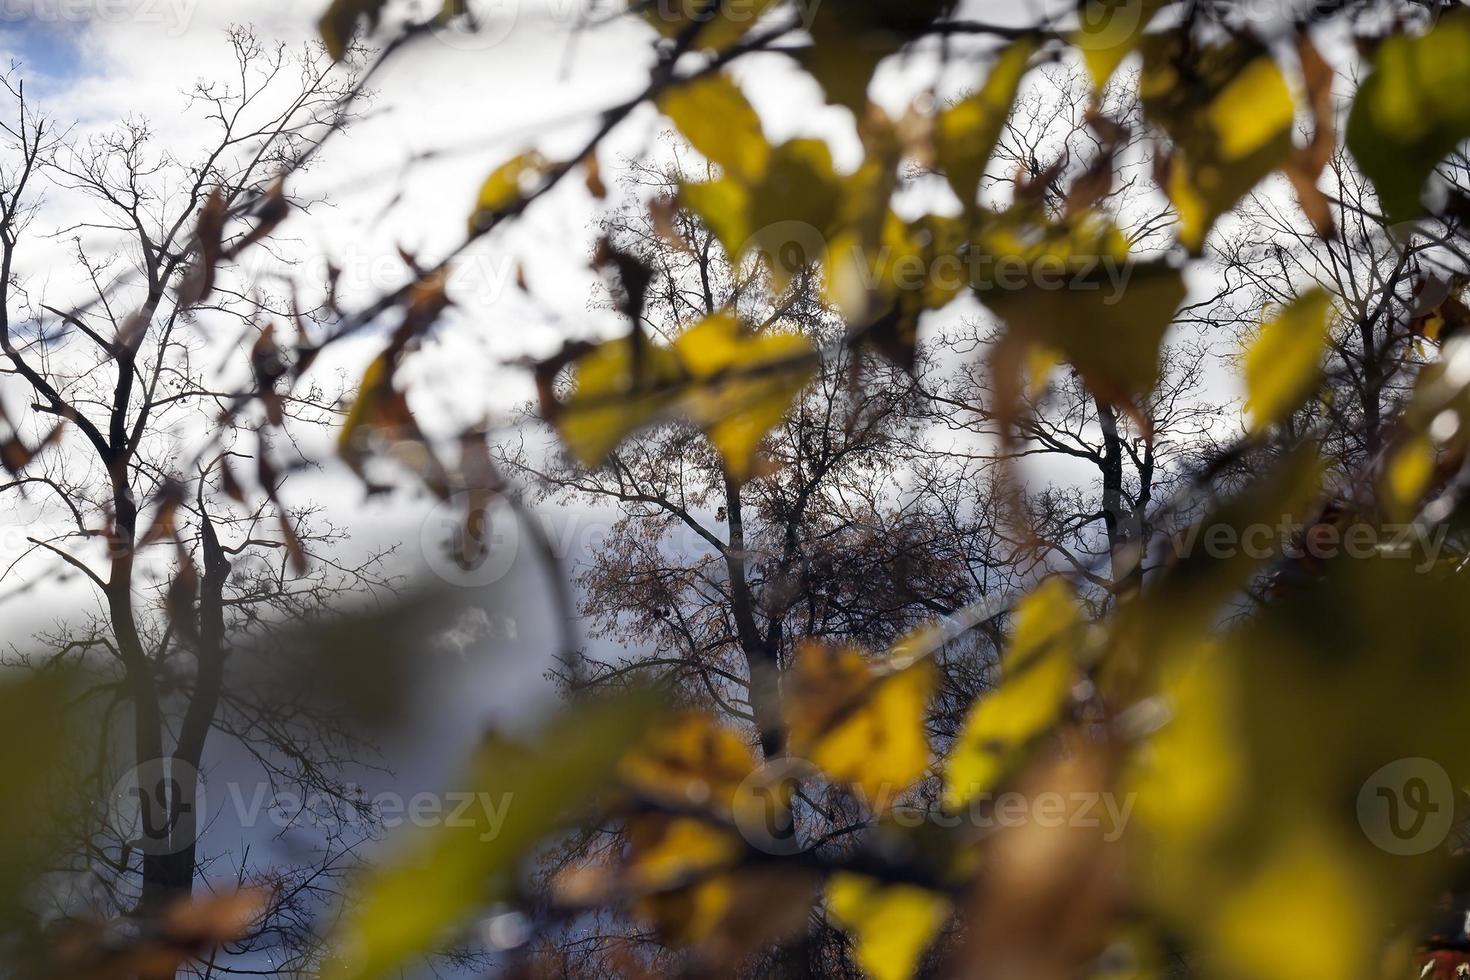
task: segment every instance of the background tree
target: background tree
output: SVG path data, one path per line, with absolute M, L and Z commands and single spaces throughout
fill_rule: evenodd
M 994 349 L 1004 330 L 992 318 L 966 319 L 932 343 L 952 356 L 924 379 L 930 425 L 947 434 L 945 458 L 928 468 L 921 484 L 943 502 L 940 511 L 957 516 L 949 531 L 955 540 L 989 543 L 990 535 L 973 535 L 961 515 L 990 513 L 1008 548 L 983 563 L 1005 576 L 1005 590 L 1015 592 L 1046 570 L 1060 571 L 1090 585 L 1101 612 L 1115 595 L 1135 590 L 1160 558 L 1155 545 L 1194 514 L 1175 499 L 1190 465 L 1217 450 L 1229 411 L 1210 372 L 1219 355 L 1207 335 L 1197 328 L 1193 304 L 1181 310 L 1163 348 L 1157 385 L 1125 410 L 1092 393 L 1075 368 L 1044 363 L 1015 408 L 1008 408 L 989 361 L 952 355 Z M 1033 196 L 1052 221 L 1063 221 L 1076 207 L 1066 189 L 1085 183 L 1095 203 L 1125 226 L 1134 264 L 1167 248 L 1175 219 L 1145 182 L 1155 156 L 1136 97 L 1137 75 L 1113 81 L 1101 106 L 1093 105 L 1090 78 L 1078 68 L 1054 68 L 1020 94 L 981 185 L 1005 207 Z M 1084 288 L 1114 289 L 1120 299 L 1133 268 L 1117 263 L 1115 285 L 1091 284 Z M 1157 525 L 1164 503 L 1174 506 L 1163 527 Z M 1077 288 L 1074 282 L 1058 282 L 1056 289 Z M 1100 254 L 1090 260 L 1112 263 Z
M 822 643 L 881 650 L 933 617 L 953 613 L 984 594 L 988 580 L 972 565 L 973 550 L 994 537 L 992 528 L 974 528 L 961 539 L 924 487 L 919 469 L 928 458 L 920 391 L 907 373 L 861 352 L 842 350 L 840 318 L 823 299 L 820 276 L 807 266 L 783 289 L 760 260 L 733 267 L 714 232 L 692 212 L 672 205 L 691 152 L 677 145 L 667 164 L 630 162 L 627 193 L 635 202 L 605 220 L 603 248 L 649 272 L 638 326 L 652 342 L 667 343 L 689 324 L 733 309 L 750 331 L 798 331 L 830 352 L 784 418 L 761 444 L 762 464 L 749 480 L 736 479 L 710 438 L 680 422 L 655 426 L 623 444 L 594 470 L 556 449 L 543 455 L 520 441 L 501 450 L 506 469 L 527 479 L 537 502 L 592 509 L 585 519 L 611 522 L 575 577 L 579 606 L 589 636 L 627 651 L 611 661 L 590 660 L 585 684 L 596 689 L 652 682 L 670 688 L 678 702 L 711 709 L 754 736 L 767 760 L 782 756 L 785 723 L 780 714 L 780 689 L 801 643 Z M 943 690 L 933 722 L 939 738 L 954 736 L 954 706 L 968 704 L 986 685 L 994 635 L 981 634 L 946 650 Z M 612 923 L 592 941 L 574 931 L 557 944 L 578 970 L 614 971 L 629 947 L 647 952 L 646 937 Z M 839 976 L 854 969 L 843 952 L 847 940 L 816 917 L 810 942 L 780 955 L 770 969 Z M 863 828 L 863 807 L 835 793 L 829 800 L 813 799 L 801 833 L 817 847 L 841 849 L 843 835 Z M 556 866 L 626 846 L 620 832 L 579 840 Z M 668 224 L 657 227 L 641 204 L 648 197 L 668 202 Z M 610 303 L 623 304 L 627 278 L 612 277 Z
M 1339 483 L 1336 491 L 1353 506 L 1377 510 L 1376 490 L 1352 475 L 1382 463 L 1382 454 L 1391 441 L 1397 412 L 1409 395 L 1423 365 L 1431 360 L 1439 344 L 1464 324 L 1463 293 L 1468 270 L 1464 218 L 1458 208 L 1418 221 L 1393 223 L 1383 215 L 1376 193 L 1344 146 L 1334 145 L 1325 169 L 1325 190 L 1337 220 L 1335 234 L 1323 239 L 1304 216 L 1267 192 L 1252 193 L 1241 203 L 1236 220 L 1216 243 L 1222 284 L 1212 302 L 1193 311 L 1201 326 L 1244 348 L 1253 340 L 1262 310 L 1288 306 L 1311 290 L 1322 290 L 1334 298 L 1326 387 L 1283 424 L 1280 436 L 1283 443 L 1314 431 Z M 1443 192 L 1455 201 L 1467 194 L 1467 165 L 1463 154 L 1453 153 L 1437 167 Z
M 5 572 L 18 575 L 49 559 L 77 582 L 77 610 L 41 639 L 50 651 L 29 660 L 41 672 L 75 661 L 90 679 L 83 700 L 101 703 L 107 722 L 76 774 L 90 803 L 61 825 L 51 900 L 62 915 L 149 916 L 190 893 L 205 874 L 267 888 L 270 905 L 228 952 L 272 951 L 276 964 L 288 965 L 314 942 L 312 917 L 330 896 L 373 814 L 349 792 L 344 765 L 371 763 L 371 750 L 344 716 L 275 698 L 244 680 L 259 673 L 263 631 L 309 620 L 353 596 L 388 586 L 379 551 L 344 559 L 345 532 L 317 504 L 287 504 L 280 495 L 289 474 L 307 462 L 296 446 L 301 434 L 339 421 L 338 394 L 318 385 L 278 392 L 290 332 L 308 338 L 327 310 L 304 307 L 256 271 L 286 259 L 271 237 L 282 220 L 312 203 L 286 196 L 279 181 L 306 161 L 319 138 L 345 122 L 343 100 L 354 82 L 317 50 L 292 50 L 235 29 L 228 38 L 236 73 L 230 80 L 200 81 L 187 98 L 208 136 L 188 152 L 160 146 L 143 119 L 82 139 L 29 102 L 17 69 L 0 79 L 12 102 L 0 189 L 0 329 L 11 418 L 24 418 L 7 446 L 49 448 L 4 460 L 14 478 L 0 487 L 11 513 L 31 515 L 30 547 Z M 211 735 L 254 760 L 265 783 L 319 801 L 317 853 L 300 866 L 255 866 L 243 847 L 228 868 L 202 848 L 195 774 L 207 770 Z M 112 788 L 129 769 L 138 774 L 139 822 L 120 821 Z M 37 267 L 47 237 L 69 248 L 73 279 Z M 59 202 L 80 215 L 43 238 L 36 230 Z M 247 378 L 261 402 L 244 409 L 232 390 Z M 213 448 L 193 461 L 182 450 L 211 432 Z

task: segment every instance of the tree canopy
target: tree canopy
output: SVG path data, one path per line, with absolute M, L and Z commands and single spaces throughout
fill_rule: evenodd
M 277 453 L 306 422 L 333 429 L 332 453 L 367 496 L 409 484 L 456 509 L 455 562 L 483 561 L 492 507 L 594 506 L 614 513 L 612 531 L 560 585 L 563 707 L 531 736 L 486 735 L 461 782 L 510 806 L 402 837 L 307 928 L 321 943 L 302 964 L 327 980 L 385 977 L 467 942 L 486 917 L 494 967 L 519 976 L 670 975 L 1327 980 L 1461 975 L 1470 965 L 1462 822 L 1470 764 L 1457 704 L 1470 673 L 1465 534 L 1470 358 L 1464 290 L 1470 282 L 1470 9 L 1447 3 L 1202 4 L 1177 0 L 1093 0 L 1036 22 L 990 22 L 947 0 L 681 0 L 620 6 L 650 67 L 642 92 L 597 114 L 588 139 L 568 154 L 536 141 L 490 165 L 455 246 L 433 257 L 403 253 L 400 282 L 357 304 L 327 288 L 319 309 L 238 284 L 242 259 L 304 213 L 298 175 L 337 141 L 383 67 L 449 24 L 488 30 L 490 14 L 453 1 L 422 20 L 383 0 L 332 0 L 319 21 L 323 73 L 240 173 L 211 157 L 171 199 L 140 191 L 137 137 L 70 156 L 22 106 L 0 163 L 1 288 L 30 214 L 32 169 L 84 184 L 137 240 L 143 292 L 106 288 L 74 310 L 5 303 L 6 372 L 28 388 L 0 450 L 13 487 L 75 473 L 71 446 L 90 449 L 96 470 L 65 483 L 78 534 L 35 544 L 94 579 L 110 601 L 92 642 L 111 643 L 134 696 L 135 763 L 200 756 L 162 745 L 166 660 L 134 621 L 133 556 L 171 547 L 172 568 L 151 628 L 190 650 L 180 738 L 212 720 L 224 647 L 266 638 L 348 691 L 379 648 L 404 653 L 403 635 L 337 609 L 333 591 L 377 568 L 336 564 L 278 499 Z M 455 263 L 577 182 L 603 212 L 592 262 L 623 331 L 519 364 L 536 393 L 512 427 L 439 431 L 415 414 L 410 364 L 439 331 L 468 328 L 449 315 Z M 25 952 L 38 975 L 167 975 L 262 921 L 263 892 L 191 896 L 192 870 L 145 871 L 138 937 Z M 180 322 L 214 297 L 251 327 L 235 380 L 156 391 Z M 806 134 L 778 140 L 747 91 L 769 58 L 794 68 L 851 122 L 849 148 Z M 42 668 L 0 688 L 7 755 L 82 682 Z M 322 367 L 348 338 L 372 346 L 371 363 L 341 407 L 318 388 Z M 633 162 L 603 153 L 612 133 L 654 111 L 670 139 Z M 0 841 L 0 914 L 25 905 L 34 869 Z M 142 411 L 193 399 L 197 432 L 147 441 Z M 12 798 L 38 798 L 54 764 L 42 753 L 0 766 Z M 927 91 L 897 110 L 875 97 L 891 67 L 934 74 Z M 91 570 L 66 544 L 99 534 L 108 540 L 106 571 Z M 97 351 L 80 379 L 55 367 L 78 334 Z M 258 576 L 221 578 L 252 549 L 270 555 Z M 588 655 L 574 624 L 622 651 L 610 661 Z M 234 460 L 247 437 L 259 447 L 248 489 Z M 420 614 L 435 598 L 409 593 L 387 618 Z M 966 72 L 964 92 L 944 97 L 939 76 Z

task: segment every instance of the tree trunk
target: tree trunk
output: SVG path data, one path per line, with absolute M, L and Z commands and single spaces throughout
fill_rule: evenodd
M 724 555 L 730 580 L 732 611 L 748 671 L 752 713 L 759 732 L 763 756 L 770 759 L 780 755 L 784 747 L 784 733 L 781 720 L 779 687 L 780 669 L 777 652 L 763 636 L 756 622 L 754 605 L 747 578 L 741 490 L 735 481 L 726 476 L 725 481 L 729 542 Z

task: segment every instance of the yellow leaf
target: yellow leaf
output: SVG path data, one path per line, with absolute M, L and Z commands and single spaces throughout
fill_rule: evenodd
M 714 180 L 701 182 L 681 182 L 679 190 L 679 204 L 699 217 L 720 243 L 731 263 L 736 264 L 740 259 L 739 252 L 751 236 L 748 216 L 750 191 L 732 177 L 726 176 Z
M 695 818 L 652 814 L 642 815 L 630 822 L 628 830 L 629 851 L 623 874 L 623 885 L 636 893 L 680 887 L 717 869 L 733 865 L 745 848 L 744 842 L 730 832 Z
M 701 962 L 729 967 L 739 964 L 754 950 L 803 933 L 819 885 L 813 876 L 798 869 L 770 866 L 757 866 L 710 874 L 684 888 L 643 896 L 635 905 L 637 916 L 653 924 L 667 942 L 697 949 Z
M 1132 773 L 1139 790 L 1137 811 L 1140 818 L 1158 827 L 1177 828 L 1203 842 L 1219 827 L 1229 822 L 1243 801 L 1245 773 L 1242 761 L 1233 753 L 1231 725 L 1240 698 L 1239 679 L 1231 670 L 1219 645 L 1207 638 L 1173 651 L 1161 668 L 1159 682 L 1161 702 L 1178 721 L 1168 725 L 1153 739 Z M 1155 787 L 1167 787 L 1167 792 L 1148 792 Z
M 783 706 L 788 727 L 789 753 L 808 759 L 832 779 L 856 786 L 874 809 L 885 810 L 929 768 L 930 752 L 924 726 L 926 706 L 933 687 L 933 662 L 927 658 L 886 672 L 875 669 L 858 650 L 809 642 L 800 647 L 785 686 Z
M 705 942 L 717 929 L 722 920 L 729 914 L 735 899 L 732 877 L 728 874 L 715 874 L 696 881 L 684 887 L 642 896 L 635 905 L 635 913 L 642 919 L 651 923 L 669 941 L 686 947 Z
M 1173 144 L 1165 189 L 1178 210 L 1181 241 L 1192 254 L 1199 254 L 1213 223 L 1268 173 L 1285 163 L 1291 152 L 1294 108 L 1284 76 L 1267 50 L 1245 38 L 1204 46 L 1193 45 L 1177 31 L 1143 39 L 1144 66 L 1138 89 L 1148 119 L 1166 132 Z
M 642 6 L 642 17 L 663 36 L 671 39 L 678 38 L 696 22 L 700 25 L 691 45 L 695 49 L 723 51 L 744 37 L 775 0 L 744 0 L 711 4 L 703 0 L 664 0 Z
M 345 56 L 361 20 L 367 19 L 369 31 L 376 27 L 383 8 L 387 5 L 387 0 L 334 0 L 318 21 L 319 35 L 334 61 L 341 61 Z
M 1051 578 L 1019 602 L 1015 611 L 1015 629 L 1001 665 L 1002 679 L 998 688 L 975 703 L 946 761 L 944 799 L 947 808 L 959 808 L 991 788 L 1018 763 L 1025 748 L 1059 718 L 1076 678 L 1076 631 L 1082 621 L 1072 590 L 1059 578 Z
M 1153 16 L 1173 0 L 1092 0 L 1078 6 L 1082 22 L 1071 38 L 1073 45 L 1081 51 L 1097 92 L 1101 92 L 1122 60 L 1136 48 Z
M 945 110 L 938 118 L 935 133 L 935 150 L 937 163 L 967 211 L 975 208 L 978 189 L 986 167 L 1008 119 L 1022 79 L 1037 45 L 1036 39 L 1027 37 L 1014 41 L 1000 53 L 983 86 L 973 94 Z
M 625 783 L 644 797 L 674 807 L 711 807 L 728 813 L 732 809 L 737 789 L 759 764 L 747 738 L 729 726 L 721 725 L 706 713 L 687 712 L 654 729 L 640 745 L 622 760 L 620 770 Z
M 916 886 L 901 884 L 888 885 L 861 875 L 842 872 L 833 875 L 828 882 L 826 896 L 829 912 L 855 940 L 855 958 L 866 974 L 874 980 L 905 980 L 915 975 L 920 958 L 942 928 L 950 914 L 950 903 L 945 897 Z
M 1456 8 L 1437 20 L 1429 31 L 1417 37 L 1398 35 L 1387 37 L 1374 53 L 1372 71 L 1358 88 L 1346 126 L 1346 143 L 1365 175 L 1372 181 L 1389 221 L 1404 221 L 1420 213 L 1420 194 L 1432 170 L 1470 134 L 1470 13 Z
M 1339 980 L 1344 977 L 1363 975 L 1362 966 L 1374 944 L 1369 939 L 1380 925 L 1372 921 L 1370 904 L 1362 895 L 1372 885 L 1354 873 L 1353 863 L 1342 860 L 1342 850 L 1331 842 L 1332 834 L 1322 828 L 1300 827 L 1282 839 L 1278 853 L 1267 856 L 1262 865 L 1219 910 L 1218 938 L 1222 958 L 1235 967 L 1234 975 L 1256 977 L 1290 977 L 1294 980 Z M 1302 936 L 1334 937 L 1333 941 L 1302 943 Z
M 1217 136 L 1222 160 L 1228 164 L 1246 157 L 1279 138 L 1282 131 L 1289 128 L 1293 120 L 1293 106 L 1281 71 L 1270 57 L 1262 56 L 1249 61 L 1210 103 L 1206 111 L 1207 119 Z
M 1384 474 L 1385 504 L 1396 517 L 1407 517 L 1412 515 L 1432 480 L 1436 463 L 1436 455 L 1433 443 L 1426 435 L 1415 435 L 1393 450 Z
M 671 349 L 643 342 L 640 361 L 635 361 L 632 338 L 624 337 L 604 342 L 574 361 L 575 391 L 566 403 L 553 407 L 553 418 L 568 448 L 587 466 L 599 465 L 626 435 L 659 419 L 676 402 L 684 376 Z
M 717 314 L 692 327 L 676 340 L 674 347 L 697 383 L 691 387 L 684 409 L 692 420 L 704 430 L 725 461 L 728 472 L 739 482 L 751 474 L 759 446 L 769 431 L 782 421 L 791 403 L 807 383 L 813 369 L 811 344 L 799 333 L 768 330 L 754 335 L 744 331 L 732 314 Z
M 517 201 L 524 195 L 534 189 L 536 183 L 545 172 L 549 164 L 538 151 L 528 151 L 511 159 L 491 173 L 480 188 L 475 206 L 468 223 L 470 235 L 482 234 L 500 212 Z
M 1250 416 L 1250 431 L 1256 436 L 1286 418 L 1315 387 L 1321 368 L 1321 362 L 1329 337 L 1330 296 L 1322 290 L 1315 288 L 1296 299 L 1263 326 L 1245 356 L 1246 406 Z
M 764 173 L 770 150 L 762 131 L 760 119 L 733 80 L 726 73 L 704 77 L 670 89 L 658 98 L 659 107 L 694 148 L 707 159 L 721 167 L 726 174 L 748 185 L 759 181 Z
M 782 420 L 792 400 L 804 387 L 814 367 L 812 346 L 801 334 L 771 327 L 757 334 L 745 330 L 733 315 L 722 311 L 689 328 L 668 347 L 645 343 L 635 359 L 632 338 L 619 338 L 601 344 L 575 361 L 576 388 L 568 401 L 551 407 L 551 414 L 570 450 L 588 466 L 599 464 L 628 433 L 656 422 L 682 416 L 700 428 L 723 456 L 731 476 L 740 481 L 749 477 L 759 445 L 771 428 Z M 635 363 L 642 373 L 634 378 Z
M 360 452 L 359 443 L 366 428 L 370 427 L 388 387 L 391 383 L 392 361 L 388 355 L 381 354 L 374 358 L 365 371 L 349 409 L 338 438 L 339 451 L 351 457 Z

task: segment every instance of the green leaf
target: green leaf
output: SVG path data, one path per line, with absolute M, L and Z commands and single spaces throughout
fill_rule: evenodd
M 793 276 L 828 253 L 848 198 L 848 187 L 834 171 L 830 150 L 824 141 L 813 139 L 794 139 L 772 149 L 759 182 L 747 184 L 726 177 L 712 181 L 680 184 L 680 203 L 696 213 L 720 240 L 730 262 L 738 265 L 751 251 L 761 255 L 772 275 L 774 288 L 783 290 Z
M 793 139 L 773 149 L 765 179 L 750 197 L 748 217 L 751 234 L 749 245 L 766 258 L 778 291 L 806 265 L 822 260 L 827 251 L 843 206 L 845 188 L 834 171 L 830 150 L 825 141 L 814 139 Z
M 998 375 L 998 392 L 1016 391 L 1016 380 L 1038 345 L 1058 352 L 1078 371 L 1093 394 L 1116 405 L 1130 407 L 1133 400 L 1149 392 L 1158 381 L 1160 344 L 1186 291 L 1181 272 L 1161 262 L 1109 264 L 1114 260 L 1104 258 L 1077 271 L 1067 288 L 1049 287 L 1040 282 L 1028 282 L 1019 289 L 996 288 L 980 292 L 980 299 L 1007 323 L 1008 332 L 991 356 Z M 1121 272 L 1127 280 L 1112 278 Z
M 1321 362 L 1329 337 L 1330 298 L 1324 290 L 1314 289 L 1299 297 L 1263 326 L 1245 355 L 1245 375 L 1251 434 L 1257 435 L 1286 418 L 1314 388 L 1321 372 Z
M 935 137 L 936 161 L 967 211 L 975 207 L 979 185 L 992 153 L 1004 129 L 1031 57 L 1038 45 L 1037 40 L 1027 37 L 1013 42 L 1002 51 L 981 88 L 968 97 L 945 110 L 937 119 Z
M 814 45 L 803 55 L 803 64 L 820 85 L 831 103 L 849 108 L 858 119 L 863 119 L 868 101 L 867 92 L 876 68 L 883 59 L 895 53 L 934 20 L 954 7 L 952 0 L 871 0 L 863 3 L 821 3 L 813 6 L 810 27 Z
M 834 106 L 846 106 L 859 119 L 866 117 L 867 89 L 880 62 L 920 35 L 934 21 L 954 10 L 954 0 L 868 0 L 864 3 L 817 3 L 810 7 L 811 46 L 800 59 Z
M 817 44 L 803 56 L 803 62 L 810 74 L 817 80 L 830 103 L 847 108 L 860 118 L 867 104 L 867 93 L 871 79 L 880 61 L 897 50 L 899 45 L 884 42 L 857 41 L 851 44 L 830 41 Z
M 1079 372 L 1094 395 L 1132 412 L 1134 400 L 1151 390 L 1157 381 L 1160 344 L 1186 291 L 1181 272 L 1162 261 L 1136 262 L 1130 258 L 1126 239 L 1108 216 L 1087 210 L 1052 222 L 1041 208 L 1022 202 L 982 223 L 976 241 L 979 258 L 990 262 L 974 285 L 980 299 L 1007 324 L 1006 334 L 991 352 L 990 363 L 995 374 L 997 410 L 1004 421 L 1015 416 L 1021 397 L 1020 377 L 1038 362 L 1038 354 L 1059 354 Z
M 483 743 L 470 766 L 465 788 L 493 802 L 491 807 L 470 807 L 463 821 L 447 822 L 413 839 L 399 857 L 371 870 L 357 886 L 322 971 L 323 980 L 371 980 L 397 970 L 415 956 L 436 949 L 480 907 L 512 895 L 511 871 L 532 846 L 552 832 L 615 777 L 618 757 L 641 736 L 659 702 L 641 691 L 600 702 L 579 702 L 549 724 L 534 747 L 524 748 L 492 736 Z M 497 823 L 486 810 L 495 809 Z
M 1362 170 L 1376 188 L 1385 216 L 1392 222 L 1410 219 L 1421 212 L 1420 194 L 1432 170 L 1470 134 L 1470 12 L 1456 8 L 1422 36 L 1392 36 L 1383 41 L 1374 55 L 1372 71 L 1357 90 L 1346 128 L 1346 143 Z

